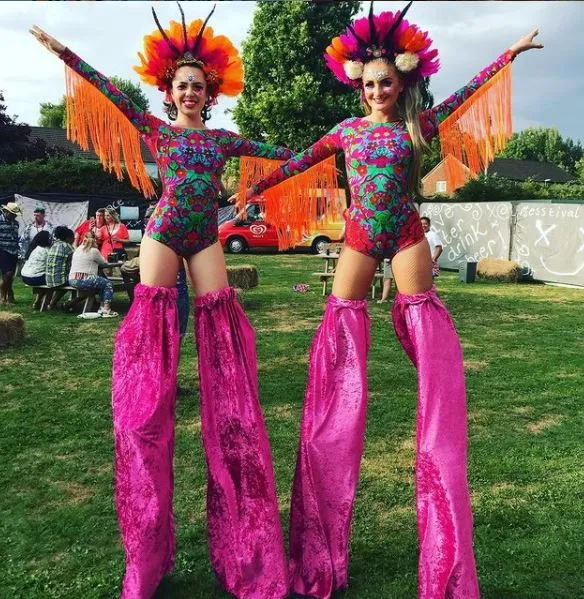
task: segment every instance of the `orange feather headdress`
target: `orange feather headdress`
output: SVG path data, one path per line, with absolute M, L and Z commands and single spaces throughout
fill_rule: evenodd
M 156 86 L 162 91 L 169 89 L 176 70 L 182 66 L 191 65 L 202 69 L 205 74 L 209 96 L 214 99 L 220 94 L 236 97 L 243 89 L 243 64 L 238 51 L 227 37 L 222 35 L 215 36 L 212 29 L 207 24 L 215 8 L 211 12 L 205 20 L 197 19 L 186 25 L 184 14 L 179 4 L 182 19 L 180 23 L 171 20 L 168 30 L 163 29 L 153 8 L 152 13 L 159 29 L 144 37 L 144 51 L 138 53 L 142 65 L 133 67 L 144 82 Z

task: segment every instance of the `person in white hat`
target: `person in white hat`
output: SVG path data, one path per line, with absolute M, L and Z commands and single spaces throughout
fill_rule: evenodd
M 1 206 L 0 215 L 0 272 L 1 276 L 0 291 L 0 304 L 14 304 L 15 300 L 12 286 L 17 264 L 19 247 L 19 224 L 15 217 L 22 213 L 20 207 L 14 202 L 9 202 L 5 205 Z

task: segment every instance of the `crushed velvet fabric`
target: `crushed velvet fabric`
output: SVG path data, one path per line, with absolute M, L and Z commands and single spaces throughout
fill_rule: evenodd
M 290 519 L 290 580 L 292 589 L 295 593 L 326 599 L 333 591 L 347 587 L 348 552 L 353 504 L 357 486 L 364 439 L 367 403 L 367 381 L 366 362 L 370 342 L 369 333 L 370 325 L 366 300 L 346 300 L 330 295 L 323 320 L 314 338 L 310 352 L 309 375 L 304 405 L 298 456 L 293 491 Z
M 258 390 L 255 333 L 231 287 L 195 299 L 195 333 L 199 362 L 202 434 L 208 469 L 208 486 L 207 495 L 209 548 L 212 567 L 226 590 L 240 599 L 279 599 L 288 595 L 287 572 L 269 443 L 258 396 Z
M 397 294 L 393 309 L 393 324 L 399 340 L 418 371 L 417 450 L 416 465 L 416 505 L 420 546 L 419 563 L 419 599 L 477 599 L 479 592 L 472 542 L 472 513 L 467 478 L 467 424 L 465 383 L 461 346 L 452 320 L 434 289 L 415 295 Z
M 115 449 L 115 499 L 122 540 L 126 556 L 126 567 L 121 595 L 122 599 L 147 599 L 152 596 L 165 573 L 173 568 L 175 544 L 172 507 L 173 489 L 174 418 L 176 389 L 176 376 L 180 342 L 176 301 L 177 291 L 173 288 L 153 287 L 137 284 L 134 301 L 117 334 L 114 352 L 112 383 L 112 400 Z

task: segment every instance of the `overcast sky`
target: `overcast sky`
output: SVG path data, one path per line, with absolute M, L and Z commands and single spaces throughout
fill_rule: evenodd
M 439 50 L 442 68 L 433 78 L 431 88 L 438 102 L 467 81 L 522 35 L 537 27 L 546 49 L 522 54 L 513 64 L 513 115 L 515 132 L 530 126 L 557 127 L 563 136 L 584 142 L 584 120 L 582 108 L 584 95 L 584 38 L 581 29 L 584 18 L 584 2 L 509 2 L 505 1 L 441 2 L 416 2 L 412 5 L 408 17 L 429 32 Z M 130 68 L 138 62 L 136 52 L 142 49 L 142 36 L 155 28 L 149 8 L 154 5 L 162 24 L 179 17 L 175 2 L 53 1 L 40 2 L 4 1 L 0 4 L 0 88 L 4 93 L 8 114 L 32 125 L 38 124 L 40 102 L 59 102 L 64 90 L 63 67 L 59 60 L 39 45 L 27 31 L 35 23 L 68 46 L 99 71 L 139 82 L 138 75 Z M 215 31 L 228 35 L 239 49 L 249 31 L 256 2 L 219 1 L 212 22 Z M 211 125 L 237 129 L 225 110 L 234 105 L 234 100 L 222 100 L 214 109 Z M 211 2 L 182 2 L 188 20 L 204 16 L 212 6 Z M 143 84 L 154 113 L 161 117 L 161 93 Z M 376 2 L 376 11 L 399 9 L 405 2 Z M 362 3 L 362 13 L 369 4 Z

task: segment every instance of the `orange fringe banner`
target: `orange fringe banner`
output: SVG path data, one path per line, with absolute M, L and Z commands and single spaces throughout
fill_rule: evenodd
M 154 196 L 155 191 L 141 156 L 140 137 L 137 130 L 112 102 L 92 85 L 66 65 L 65 70 L 66 86 L 67 137 L 81 146 L 84 150 L 89 151 L 89 139 L 105 170 L 115 173 L 118 180 L 123 180 L 122 159 L 132 185 L 147 198 Z
M 280 250 L 288 249 L 324 226 L 326 222 L 335 221 L 342 216 L 345 206 L 344 196 L 338 186 L 336 160 L 334 154 L 300 174 L 291 177 L 263 192 L 259 198 L 264 207 L 265 220 L 276 228 L 278 236 Z M 241 157 L 237 207 L 238 211 L 245 210 L 247 190 L 254 184 L 265 178 L 282 163 L 282 161 L 250 157 Z
M 451 155 L 469 168 L 473 176 L 480 174 L 493 160 L 496 154 L 502 151 L 512 134 L 511 91 L 511 63 L 509 63 L 481 87 L 453 113 L 439 125 L 439 133 L 442 157 Z M 453 190 L 464 184 L 469 177 L 456 161 L 446 161 L 447 188 Z

